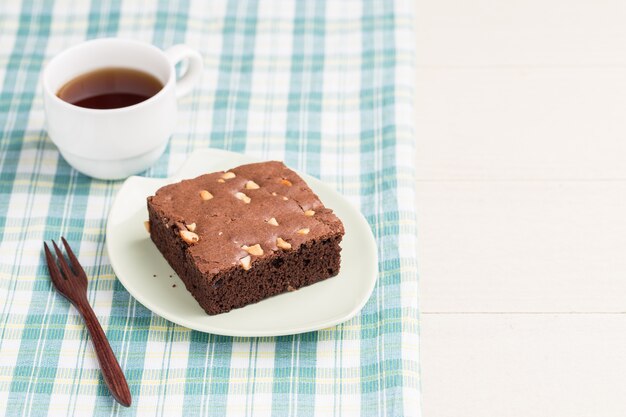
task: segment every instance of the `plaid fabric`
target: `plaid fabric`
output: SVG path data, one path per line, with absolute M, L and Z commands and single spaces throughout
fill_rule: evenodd
M 317 1 L 113 1 L 25 0 L 0 2 L 0 413 L 13 416 L 70 415 L 185 415 L 419 415 L 418 321 L 413 170 L 413 35 L 411 0 Z M 162 48 L 184 42 L 202 53 L 206 65 L 201 87 L 180 101 L 179 123 L 165 154 L 145 175 L 158 177 L 172 174 L 195 148 L 215 147 L 281 160 L 334 186 L 362 210 L 374 231 L 380 255 L 378 283 L 362 313 L 342 325 L 316 332 L 277 338 L 232 338 L 191 331 L 160 318 L 135 301 L 117 281 L 104 250 L 106 217 L 120 183 L 93 180 L 71 169 L 45 134 L 40 79 L 41 66 L 56 53 L 85 39 L 114 36 L 151 42 Z M 127 376 L 133 396 L 133 407 L 127 411 L 114 403 L 104 385 L 88 335 L 75 309 L 52 289 L 42 254 L 42 241 L 67 236 L 90 277 L 88 295 Z

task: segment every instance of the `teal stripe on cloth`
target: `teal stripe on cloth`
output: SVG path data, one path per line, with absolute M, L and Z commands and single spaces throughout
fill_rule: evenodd
M 87 39 L 91 39 L 105 37 L 114 37 L 117 33 L 119 25 L 121 0 L 110 0 L 108 1 L 92 0 L 91 3 L 88 19 L 88 29 L 86 37 Z
M 250 87 L 252 79 L 252 65 L 254 61 L 256 19 L 246 19 L 247 14 L 254 16 L 258 7 L 258 2 L 254 0 L 245 2 L 234 0 L 229 0 L 224 21 L 222 51 L 222 57 L 220 61 L 220 75 L 215 93 L 215 104 L 213 110 L 213 130 L 211 134 L 211 146 L 240 152 L 245 149 L 247 130 L 247 113 L 250 97 Z
M 305 170 L 315 176 L 319 176 L 319 165 L 321 133 L 322 98 L 323 94 L 324 48 L 324 36 L 323 25 L 319 25 L 319 29 L 313 22 L 323 21 L 325 2 L 297 2 L 296 6 L 293 39 L 291 66 L 291 76 L 286 137 L 285 162 L 289 165 Z
M 28 335 L 20 340 L 7 402 L 17 405 L 16 413 L 39 413 L 46 410 L 50 401 L 50 390 L 56 368 L 56 361 L 63 336 L 63 330 L 57 330 L 55 324 L 63 321 L 65 314 L 59 314 L 49 310 L 54 304 L 54 300 L 49 293 L 50 283 L 38 281 L 31 286 L 32 296 L 27 312 L 25 321 L 30 329 Z M 15 61 L 8 66 L 16 69 L 14 73 L 7 72 L 5 76 L 5 89 L 14 89 L 12 99 L 24 104 L 15 112 L 12 108 L 12 103 L 7 101 L 6 122 L 2 133 L 17 132 L 26 132 L 28 125 L 28 117 L 34 96 L 34 92 L 25 86 L 37 79 L 47 44 L 51 21 L 50 9 L 53 2 L 43 4 L 23 3 L 17 37 L 22 42 L 16 42 L 10 60 Z M 2 171 L 3 183 L 9 184 L 17 175 L 17 170 L 22 152 L 28 151 L 27 146 L 20 136 L 10 135 L 7 148 L 2 149 Z M 17 242 L 16 251 L 11 255 L 12 260 L 11 275 L 19 276 L 21 271 L 25 241 Z M 0 348 L 4 349 L 6 332 L 4 328 L 10 324 L 10 313 L 16 302 L 13 291 L 8 297 L 4 298 L 9 314 L 3 310 L 3 328 Z M 2 207 L 0 228 L 5 229 L 9 208 L 8 204 Z M 21 220 L 22 225 L 28 225 L 31 211 L 27 208 Z M 15 124 L 9 128 L 10 115 L 16 115 Z M 33 206 L 33 198 L 27 199 L 26 208 Z M 12 186 L 7 191 L 1 190 L 7 196 L 12 194 Z M 52 356 L 46 356 L 43 362 L 45 352 L 53 352 Z M 60 310 L 68 311 L 66 306 Z
M 296 2 L 293 34 L 291 64 L 291 78 L 289 87 L 285 149 L 285 163 L 317 177 L 320 175 L 320 152 L 321 102 L 319 98 L 323 93 L 320 88 L 323 84 L 323 61 L 318 61 L 314 67 L 312 63 L 317 56 L 323 56 L 324 40 L 323 30 L 309 30 L 312 21 L 323 20 L 325 12 L 325 2 Z M 318 331 L 300 335 L 277 338 L 275 351 L 272 411 L 274 414 L 291 413 L 296 410 L 303 416 L 314 416 L 315 402 L 316 357 L 317 355 Z
M 268 416 L 419 415 L 419 380 L 413 165 L 414 138 L 412 117 L 414 40 L 411 0 L 321 1 L 186 0 L 75 2 L 68 0 L 21 1 L 0 3 L 0 415 L 41 416 Z M 46 134 L 40 82 L 41 68 L 55 53 L 82 40 L 114 35 L 152 43 L 163 49 L 181 42 L 201 52 L 206 68 L 194 93 L 179 100 L 178 124 L 164 155 L 143 174 L 159 178 L 174 173 L 193 150 L 209 146 L 245 152 L 260 158 L 281 160 L 334 186 L 363 212 L 373 231 L 379 250 L 378 283 L 361 314 L 333 328 L 291 336 L 255 338 L 217 336 L 193 331 L 165 320 L 138 303 L 116 279 L 105 249 L 107 215 L 121 182 L 94 180 L 76 172 L 65 162 Z M 90 277 L 88 296 L 126 375 L 134 400 L 129 411 L 113 402 L 103 382 L 88 334 L 76 310 L 52 289 L 41 251 L 43 241 L 57 238 L 67 236 Z
M 18 23 L 16 34 L 28 35 L 17 41 L 7 60 L 7 67 L 14 71 L 6 71 L 3 86 L 0 92 L 0 125 L 2 129 L 0 136 L 0 193 L 4 196 L 10 195 L 16 187 L 14 181 L 18 176 L 17 169 L 21 152 L 26 147 L 22 140 L 28 124 L 28 115 L 33 102 L 34 94 L 21 87 L 36 80 L 43 57 L 43 51 L 36 52 L 34 57 L 26 59 L 30 53 L 45 47 L 50 19 L 41 11 L 46 8 L 33 10 L 34 5 L 24 4 L 22 13 Z M 12 221 L 8 214 L 10 203 L 10 198 L 0 198 L 0 239 L 4 240 L 8 236 L 7 227 Z M 0 318 L 2 325 L 0 329 L 0 349 L 5 340 L 4 336 L 6 327 L 9 321 L 12 302 L 12 298 L 4 298 Z M 10 261 L 2 264 L 2 273 L 15 273 L 21 266 L 17 260 L 21 257 L 21 253 L 10 253 L 6 258 Z M 29 144 L 28 152 L 37 151 L 40 141 L 36 140 Z M 19 218 L 20 224 L 27 220 Z M 33 26 L 33 21 L 39 23 Z M 19 103 L 18 108 L 14 103 Z
M 159 4 L 157 9 L 155 27 L 160 29 L 155 31 L 152 42 L 155 45 L 164 50 L 176 44 L 184 43 L 189 13 L 190 2 L 186 0 L 177 1 L 159 0 Z M 169 162 L 171 151 L 172 142 L 170 141 L 167 145 L 164 153 L 154 167 L 147 170 L 146 175 L 151 176 L 160 177 L 167 176 Z
M 369 304 L 365 307 L 362 318 L 371 320 L 373 326 L 363 326 L 361 343 L 362 349 L 361 367 L 365 378 L 372 382 L 362 385 L 362 409 L 367 410 L 367 414 L 378 415 L 390 406 L 394 406 L 396 398 L 401 395 L 402 381 L 397 365 L 401 362 L 401 350 L 394 347 L 400 346 L 402 334 L 394 327 L 401 323 L 399 309 L 387 306 L 397 306 L 400 301 L 398 292 L 400 276 L 399 272 L 385 277 L 383 271 L 399 271 L 398 236 L 397 226 L 390 230 L 379 227 L 388 222 L 383 218 L 389 213 L 397 213 L 396 195 L 397 185 L 384 180 L 386 176 L 395 179 L 396 147 L 395 116 L 392 103 L 377 98 L 391 95 L 395 86 L 395 66 L 381 66 L 376 63 L 383 53 L 395 61 L 395 43 L 393 30 L 382 30 L 377 32 L 364 31 L 362 54 L 374 57 L 373 63 L 364 57 L 361 70 L 363 90 L 367 96 L 362 96 L 361 121 L 363 135 L 361 141 L 361 161 L 362 171 L 370 174 L 361 180 L 370 182 L 373 188 L 362 202 L 361 209 L 370 223 L 378 243 L 380 263 L 379 270 L 381 274 Z M 370 1 L 363 6 L 365 11 L 392 23 L 394 19 L 393 10 L 389 3 L 381 3 Z

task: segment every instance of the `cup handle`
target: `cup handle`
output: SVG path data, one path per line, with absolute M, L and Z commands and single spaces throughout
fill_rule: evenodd
M 178 44 L 169 48 L 164 52 L 173 66 L 186 59 L 187 59 L 189 64 L 185 73 L 177 80 L 176 91 L 176 96 L 181 97 L 188 94 L 199 80 L 203 69 L 203 63 L 201 55 L 196 51 L 188 46 L 183 44 Z

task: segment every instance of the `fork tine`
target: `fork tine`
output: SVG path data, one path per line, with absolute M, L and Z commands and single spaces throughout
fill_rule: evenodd
M 74 275 L 70 269 L 64 256 L 60 249 L 54 240 L 52 240 L 53 245 L 57 256 L 58 262 L 65 277 L 65 279 L 71 279 Z
M 59 280 L 63 280 L 61 273 L 57 266 L 53 256 L 47 245 L 44 241 L 44 247 L 46 258 L 48 269 L 52 280 L 57 288 L 60 284 Z
M 64 237 L 61 237 L 61 239 L 65 248 L 72 265 L 72 267 L 76 275 L 82 275 L 83 277 L 87 277 L 84 270 L 76 257 L 73 252 L 71 248 Z
M 88 281 L 87 276 L 83 268 L 74 254 L 71 248 L 64 237 L 60 237 L 63 243 L 67 253 L 70 260 L 75 274 L 80 282 L 84 285 L 88 285 Z

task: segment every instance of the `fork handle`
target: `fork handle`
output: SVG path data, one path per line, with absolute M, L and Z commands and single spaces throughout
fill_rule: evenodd
M 132 401 L 131 394 L 124 374 L 117 360 L 105 334 L 91 306 L 87 302 L 77 306 L 84 319 L 92 340 L 104 380 L 114 398 L 122 405 L 126 407 L 130 406 Z

